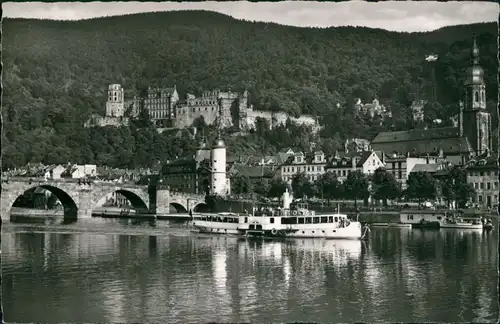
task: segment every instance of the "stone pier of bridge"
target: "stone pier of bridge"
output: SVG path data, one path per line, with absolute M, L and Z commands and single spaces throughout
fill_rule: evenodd
M 1 217 L 3 222 L 10 220 L 10 211 L 15 201 L 28 190 L 39 187 L 46 189 L 56 196 L 64 207 L 64 216 L 70 218 L 91 218 L 93 208 L 102 206 L 106 199 L 114 192 L 119 193 L 129 200 L 132 206 L 138 213 L 159 214 L 168 214 L 172 206 L 177 212 L 186 213 L 190 210 L 196 211 L 197 207 L 205 204 L 205 197 L 201 195 L 186 193 L 172 192 L 167 188 L 152 186 L 144 186 L 132 184 L 105 182 L 98 182 L 84 183 L 74 179 L 64 180 L 42 180 L 22 178 L 16 179 L 2 179 L 1 186 Z

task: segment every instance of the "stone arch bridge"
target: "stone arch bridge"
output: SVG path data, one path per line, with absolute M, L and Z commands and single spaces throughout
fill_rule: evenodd
M 11 208 L 17 199 L 30 189 L 40 187 L 49 191 L 55 195 L 60 201 L 64 208 L 64 216 L 72 218 L 88 218 L 92 216 L 92 210 L 100 205 L 108 195 L 114 192 L 120 193 L 129 200 L 133 208 L 141 213 L 160 214 L 165 214 L 169 213 L 170 206 L 174 207 L 178 212 L 188 212 L 190 209 L 196 212 L 198 208 L 205 205 L 204 195 L 184 193 L 174 193 L 167 189 L 140 185 L 105 182 L 79 183 L 76 179 L 62 180 L 32 180 L 25 178 L 2 180 L 1 187 L 1 208 L 0 210 L 2 221 L 9 221 Z

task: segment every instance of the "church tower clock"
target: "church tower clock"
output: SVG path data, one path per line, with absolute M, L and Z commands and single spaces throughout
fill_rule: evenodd
M 479 50 L 477 46 L 475 36 L 473 42 L 471 66 L 467 70 L 464 85 L 464 105 L 461 114 L 463 114 L 462 119 L 463 134 L 468 138 L 471 145 L 477 155 L 484 153 L 486 150 L 491 151 L 492 144 L 491 140 L 491 116 L 486 107 L 486 92 L 484 78 L 484 72 L 482 68 L 479 64 Z

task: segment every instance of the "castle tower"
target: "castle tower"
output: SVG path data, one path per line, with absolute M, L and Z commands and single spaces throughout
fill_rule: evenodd
M 124 91 L 120 84 L 111 84 L 108 88 L 108 96 L 106 104 L 106 117 L 123 117 L 125 112 L 124 105 Z
M 476 154 L 480 154 L 492 149 L 491 126 L 491 115 L 486 109 L 486 92 L 484 78 L 484 72 L 482 68 L 479 64 L 479 50 L 477 46 L 475 36 L 473 42 L 473 46 L 471 56 L 471 65 L 467 70 L 464 85 L 464 105 L 461 119 L 468 122 L 462 122 L 461 131 L 469 140 L 473 149 L 475 150 Z
M 228 192 L 226 174 L 226 146 L 220 135 L 214 141 L 212 145 L 211 156 L 212 171 L 211 176 L 211 182 L 212 186 L 211 190 L 212 194 L 221 196 L 225 197 Z

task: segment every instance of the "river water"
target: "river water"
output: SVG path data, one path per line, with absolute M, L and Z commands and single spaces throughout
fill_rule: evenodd
M 452 230 L 386 229 L 373 228 L 367 241 L 348 241 L 301 239 L 291 241 L 251 240 L 229 237 L 192 234 L 185 226 L 164 221 L 150 222 L 97 218 L 64 225 L 3 224 L 2 232 L 2 299 L 5 322 L 144 322 L 185 323 L 216 322 L 290 322 L 295 321 L 326 322 L 496 322 L 499 317 L 498 294 L 498 236 L 496 227 L 492 232 Z

